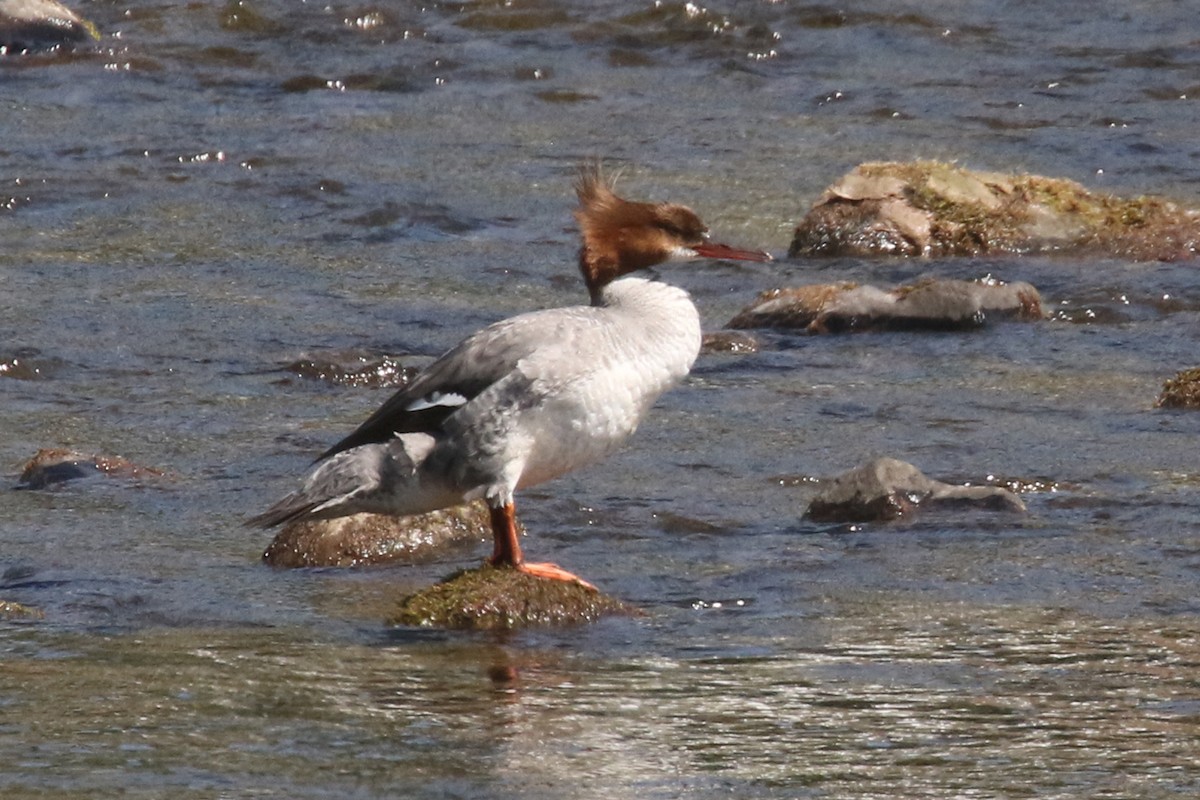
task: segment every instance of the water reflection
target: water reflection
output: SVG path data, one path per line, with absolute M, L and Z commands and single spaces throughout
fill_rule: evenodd
M 265 786 L 270 780 L 308 796 L 336 796 L 340 775 L 364 786 L 405 786 L 425 792 L 482 791 L 517 796 L 676 796 L 682 785 L 706 794 L 729 790 L 744 796 L 790 796 L 807 790 L 847 797 L 951 795 L 967 786 L 999 796 L 1085 791 L 1098 785 L 1110 792 L 1184 791 L 1196 780 L 1190 766 L 1200 753 L 1200 722 L 1193 679 L 1200 657 L 1195 619 L 1107 619 L 1030 607 L 896 602 L 896 598 L 866 596 L 842 607 L 842 624 L 822 627 L 822 644 L 791 650 L 789 630 L 780 630 L 775 653 L 758 657 L 685 659 L 628 655 L 610 659 L 516 640 L 401 631 L 374 643 L 300 641 L 290 630 L 259 633 L 162 629 L 115 637 L 73 637 L 52 657 L 41 650 L 46 632 L 30 627 L 4 632 L 6 658 L 0 700 L 6 710 L 0 757 L 23 770 L 54 766 L 55 784 L 67 792 L 123 786 L 125 769 L 176 776 L 189 786 Z M 10 771 L 0 785 L 19 787 L 21 778 Z

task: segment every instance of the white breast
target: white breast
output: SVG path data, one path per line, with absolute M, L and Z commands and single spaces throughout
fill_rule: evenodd
M 612 283 L 604 290 L 604 306 L 568 309 L 539 319 L 547 338 L 531 353 L 520 361 L 513 375 L 474 399 L 460 420 L 463 426 L 453 437 L 459 453 L 472 453 L 470 473 L 459 478 L 486 494 L 495 494 L 503 483 L 510 489 L 539 484 L 604 457 L 629 436 L 658 397 L 687 374 L 699 352 L 701 336 L 699 316 L 687 293 L 675 286 L 628 276 Z
M 639 278 L 624 278 L 609 285 L 603 294 L 606 305 L 595 309 L 603 322 L 586 344 L 582 341 L 562 355 L 581 367 L 570 383 L 549 394 L 543 407 L 529 418 L 529 431 L 535 441 L 518 485 L 524 486 L 539 483 L 606 456 L 632 434 L 657 398 L 687 375 L 700 349 L 700 319 L 687 293 L 676 287 Z M 544 380 L 553 385 L 557 364 L 529 365 L 533 369 L 545 368 Z

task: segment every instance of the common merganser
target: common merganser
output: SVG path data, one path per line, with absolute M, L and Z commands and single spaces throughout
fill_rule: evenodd
M 633 432 L 656 398 L 687 375 L 701 348 L 701 325 L 697 310 L 683 288 L 628 274 L 663 262 L 704 258 L 769 261 L 771 255 L 709 242 L 707 227 L 691 209 L 676 204 L 632 202 L 617 196 L 597 165 L 581 168 L 575 187 L 580 207 L 574 212 L 584 239 L 578 261 L 592 305 L 539 310 L 499 321 L 475 333 L 428 366 L 349 435 L 320 455 L 300 488 L 246 524 L 267 527 L 299 519 L 321 519 L 366 512 L 404 516 L 428 512 L 482 498 L 488 506 L 495 547 L 489 563 L 510 566 L 539 577 L 590 584 L 553 564 L 524 562 L 516 525 L 514 491 L 550 480 L 606 456 Z

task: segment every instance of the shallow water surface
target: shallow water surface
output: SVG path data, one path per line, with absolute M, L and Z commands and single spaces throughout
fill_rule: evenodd
M 239 526 L 289 488 L 311 458 L 364 418 L 387 392 L 284 377 L 283 366 L 303 357 L 358 352 L 421 361 L 487 322 L 531 308 L 580 302 L 569 182 L 579 161 L 602 155 L 629 196 L 691 204 L 725 241 L 785 253 L 793 223 L 823 188 L 860 161 L 942 157 L 977 169 L 1042 171 L 1120 193 L 1161 192 L 1196 206 L 1200 176 L 1194 135 L 1200 80 L 1192 9 L 1177 3 L 788 3 L 300 3 L 156 4 L 134 1 L 79 5 L 106 35 L 96 49 L 0 61 L 0 398 L 0 461 L 10 484 L 40 446 L 120 455 L 168 474 L 131 481 L 94 478 L 43 491 L 7 490 L 0 520 L 0 598 L 37 607 L 45 618 L 0 622 L 0 793 L 5 797 L 992 797 L 1169 798 L 1199 793 L 1200 525 L 1199 415 L 1153 409 L 1163 380 L 1200 360 L 1200 286 L 1195 265 L 1070 258 L 726 263 L 660 271 L 692 292 L 714 330 L 765 288 L 846 279 L 892 284 L 929 276 L 1026 280 L 1040 288 L 1053 317 L 1042 324 L 997 324 L 971 334 L 892 333 L 819 338 L 764 332 L 756 355 L 704 355 L 686 384 L 663 398 L 626 449 L 604 463 L 523 494 L 530 556 L 558 561 L 649 613 L 575 630 L 479 636 L 395 629 L 385 623 L 399 597 L 485 555 L 486 543 L 427 564 L 356 571 L 270 571 L 256 560 L 269 538 Z M 905 459 L 943 481 L 1020 483 L 1028 515 L 943 511 L 893 525 L 819 525 L 800 518 L 819 481 L 881 454 Z

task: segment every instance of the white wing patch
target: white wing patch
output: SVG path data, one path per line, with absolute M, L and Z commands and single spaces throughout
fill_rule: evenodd
M 443 392 L 435 391 L 410 403 L 405 410 L 412 412 L 438 407 L 452 408 L 462 406 L 468 402 L 468 398 L 456 392 Z

